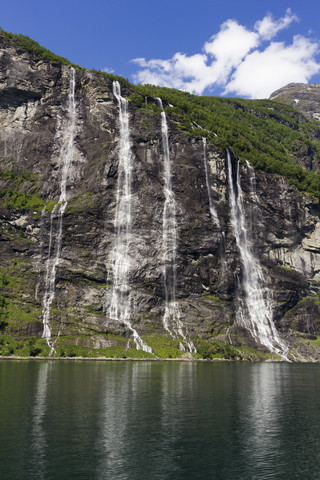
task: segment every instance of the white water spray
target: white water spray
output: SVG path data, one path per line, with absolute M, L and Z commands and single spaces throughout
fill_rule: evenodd
M 61 146 L 59 154 L 59 161 L 61 165 L 60 196 L 57 205 L 53 208 L 50 219 L 50 226 L 48 255 L 45 267 L 46 271 L 45 280 L 45 290 L 43 300 L 43 324 L 44 328 L 42 337 L 46 339 L 47 343 L 50 348 L 50 355 L 55 351 L 54 346 L 55 342 L 51 341 L 51 328 L 49 323 L 50 317 L 50 310 L 55 296 L 56 276 L 56 270 L 60 262 L 62 242 L 63 224 L 63 218 L 65 210 L 67 206 L 67 185 L 74 155 L 74 142 L 76 126 L 75 80 L 75 70 L 72 66 L 70 70 L 69 90 L 67 110 L 67 114 L 62 133 Z M 55 236 L 53 229 L 54 219 L 58 216 L 58 227 Z
M 169 332 L 172 337 L 179 336 L 183 338 L 191 352 L 196 351 L 193 343 L 187 339 L 183 331 L 183 326 L 180 317 L 180 310 L 176 298 L 177 268 L 176 262 L 177 246 L 176 202 L 172 186 L 171 166 L 167 122 L 161 98 L 156 98 L 161 109 L 161 125 L 163 152 L 164 172 L 164 193 L 165 197 L 163 215 L 163 234 L 162 241 L 163 263 L 163 281 L 165 293 L 165 311 L 163 319 L 164 328 Z M 184 350 L 182 342 L 179 349 Z M 168 327 L 172 325 L 173 331 Z
M 228 182 L 229 186 L 229 198 L 231 213 L 231 221 L 233 230 L 240 253 L 243 269 L 243 284 L 246 296 L 245 299 L 247 310 L 247 314 L 241 309 L 238 310 L 237 319 L 240 324 L 249 330 L 253 337 L 259 342 L 267 347 L 271 352 L 276 353 L 286 359 L 288 348 L 280 337 L 274 325 L 272 318 L 272 311 L 269 299 L 265 300 L 262 287 L 264 280 L 263 273 L 259 262 L 254 255 L 248 238 L 244 215 L 243 198 L 240 181 L 240 165 L 237 161 L 236 178 L 236 192 L 233 184 L 232 165 L 230 154 L 227 149 Z
M 118 102 L 119 110 L 120 132 L 120 140 L 116 205 L 114 224 L 116 235 L 115 245 L 112 254 L 112 263 L 113 285 L 109 315 L 111 319 L 124 323 L 132 335 L 137 349 L 141 349 L 146 352 L 152 353 L 152 349 L 144 343 L 130 322 L 131 310 L 131 296 L 130 273 L 131 267 L 130 248 L 130 244 L 132 217 L 131 210 L 132 157 L 129 124 L 129 120 L 128 101 L 121 96 L 121 89 L 118 81 L 113 81 L 113 93 Z

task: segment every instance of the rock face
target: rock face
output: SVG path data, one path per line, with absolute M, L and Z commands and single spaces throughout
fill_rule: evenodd
M 271 100 L 278 101 L 290 105 L 308 117 L 316 120 L 320 120 L 320 85 L 312 83 L 312 84 L 292 83 L 272 93 L 270 97 Z
M 114 253 L 118 237 L 115 222 L 119 193 L 119 181 L 120 131 L 119 102 L 113 92 L 112 79 L 89 71 L 75 70 L 74 113 L 70 110 L 72 68 L 38 59 L 2 40 L 0 56 L 0 216 L 1 294 L 0 301 L 2 334 L 26 342 L 42 337 L 47 323 L 49 331 L 43 340 L 53 352 L 62 355 L 75 346 L 111 355 L 135 348 L 133 330 L 157 356 L 169 356 L 177 351 L 197 349 L 198 355 L 206 357 L 221 354 L 238 357 L 266 357 L 268 350 L 241 320 L 241 315 L 249 315 L 243 278 L 243 263 L 232 227 L 226 156 L 219 154 L 201 138 L 192 138 L 182 133 L 176 124 L 167 117 L 172 189 L 175 200 L 175 316 L 181 332 L 170 335 L 163 322 L 168 299 L 165 292 L 163 238 L 165 192 L 163 135 L 160 113 L 143 111 L 129 104 L 130 154 L 130 220 L 127 293 L 130 305 L 130 325 L 110 313 L 114 284 Z M 259 264 L 259 282 L 261 293 L 271 310 L 274 324 L 287 348 L 286 358 L 290 347 L 295 359 L 320 359 L 315 341 L 319 334 L 320 223 L 318 202 L 300 194 L 281 177 L 261 172 L 255 174 L 250 166 L 237 160 L 231 154 L 233 182 L 243 201 L 243 220 L 251 253 Z M 45 297 L 52 294 L 45 321 Z M 122 98 L 131 92 L 122 86 Z M 220 222 L 213 221 L 212 206 Z M 235 177 L 239 167 L 239 186 Z M 66 188 L 66 201 L 61 197 Z

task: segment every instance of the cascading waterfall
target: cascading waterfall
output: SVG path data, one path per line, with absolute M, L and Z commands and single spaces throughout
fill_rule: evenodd
M 236 190 L 235 190 L 233 181 L 231 155 L 227 149 L 228 182 L 229 186 L 229 200 L 231 212 L 231 222 L 237 245 L 239 249 L 243 270 L 243 285 L 245 293 L 245 301 L 247 309 L 247 314 L 240 308 L 237 315 L 237 319 L 240 324 L 249 330 L 253 337 L 262 344 L 266 346 L 271 352 L 276 353 L 286 359 L 286 355 L 288 351 L 287 347 L 280 337 L 274 325 L 272 318 L 272 313 L 270 301 L 264 299 L 262 285 L 264 281 L 263 273 L 259 262 L 254 255 L 248 238 L 244 213 L 243 198 L 240 181 L 240 165 L 237 161 L 236 178 Z
M 137 349 L 152 353 L 152 349 L 142 341 L 136 330 L 132 326 L 130 322 L 131 310 L 131 296 L 130 273 L 131 267 L 130 248 L 131 226 L 132 222 L 131 205 L 132 159 L 129 124 L 129 120 L 128 101 L 121 96 L 121 89 L 118 81 L 113 81 L 113 93 L 119 105 L 120 137 L 118 175 L 116 198 L 116 206 L 114 224 L 116 235 L 115 245 L 112 254 L 112 263 L 113 285 L 109 315 L 111 319 L 124 323 L 132 334 Z
M 212 193 L 211 189 L 209 172 L 207 154 L 207 145 L 206 138 L 204 137 L 202 138 L 203 148 L 203 152 L 204 164 L 206 181 L 207 193 L 208 191 L 209 205 L 210 213 L 213 221 L 216 225 L 219 229 L 220 228 L 220 224 L 216 209 L 215 208 L 213 202 Z
M 177 246 L 176 202 L 172 186 L 171 166 L 168 133 L 168 129 L 166 117 L 161 99 L 157 97 L 157 101 L 161 109 L 161 125 L 163 152 L 164 170 L 164 193 L 165 197 L 163 215 L 163 233 L 162 240 L 163 262 L 163 281 L 165 293 L 165 312 L 163 318 L 163 324 L 165 329 L 169 332 L 171 336 L 180 336 L 187 344 L 190 351 L 196 351 L 193 343 L 187 339 L 183 331 L 183 326 L 180 317 L 180 310 L 176 298 L 177 268 L 176 262 Z M 173 332 L 168 326 L 172 324 Z M 181 343 L 179 348 L 184 349 Z
M 59 160 L 61 164 L 60 195 L 58 203 L 51 211 L 50 224 L 48 256 L 45 266 L 46 271 L 45 280 L 45 290 L 43 300 L 43 323 L 44 327 L 42 337 L 46 339 L 47 343 L 50 348 L 50 355 L 55 351 L 54 344 L 51 340 L 51 328 L 49 323 L 50 317 L 50 310 L 55 296 L 56 276 L 56 270 L 60 261 L 62 243 L 63 223 L 63 218 L 67 205 L 67 185 L 74 154 L 74 142 L 76 126 L 75 80 L 75 69 L 71 66 L 70 73 L 69 90 L 67 110 L 67 115 L 63 126 L 61 144 L 59 155 Z M 53 226 L 55 217 L 58 217 L 58 227 L 55 236 Z

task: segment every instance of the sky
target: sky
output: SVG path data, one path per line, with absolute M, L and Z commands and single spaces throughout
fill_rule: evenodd
M 201 95 L 236 96 L 246 98 L 268 98 L 272 92 L 291 82 L 320 83 L 320 2 L 316 0 L 272 0 L 268 1 L 238 0 L 123 0 L 33 0 L 3 1 L 0 12 L 0 25 L 4 30 L 27 35 L 53 52 L 83 67 L 99 69 L 124 76 L 134 83 L 151 83 L 180 89 Z

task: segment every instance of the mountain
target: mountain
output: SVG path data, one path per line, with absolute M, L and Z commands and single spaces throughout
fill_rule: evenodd
M 287 104 L 293 107 L 311 119 L 320 120 L 320 84 L 311 84 L 291 83 L 271 94 L 270 99 L 279 102 Z
M 47 51 L 28 38 L 1 31 L 0 37 L 0 351 L 2 355 L 35 356 L 76 356 L 144 358 L 227 358 L 265 360 L 270 358 L 297 361 L 320 360 L 319 283 L 320 261 L 319 175 L 320 124 L 295 108 L 272 100 L 259 101 L 196 96 L 180 91 L 152 86 L 134 86 L 121 77 L 83 69 Z

